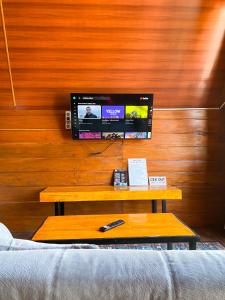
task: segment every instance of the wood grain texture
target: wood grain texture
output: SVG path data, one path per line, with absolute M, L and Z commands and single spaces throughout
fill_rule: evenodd
M 182 189 L 184 201 L 172 201 L 168 203 L 169 210 L 175 213 L 189 225 L 198 226 L 215 224 L 224 225 L 225 195 L 224 180 L 225 120 L 221 112 L 204 110 L 182 111 L 154 111 L 153 136 L 152 141 L 71 141 L 70 132 L 64 130 L 64 109 L 69 107 L 69 92 L 153 92 L 155 96 L 155 107 L 217 107 L 224 102 L 225 63 L 224 12 L 225 2 L 221 0 L 186 1 L 162 0 L 155 1 L 117 0 L 110 1 L 94 0 L 33 0 L 27 1 L 3 0 L 4 13 L 17 106 L 17 109 L 10 109 L 13 104 L 9 81 L 4 39 L 0 19 L 0 107 L 0 220 L 15 232 L 24 232 L 33 233 L 46 217 L 54 213 L 53 206 L 47 203 L 39 203 L 39 192 L 48 186 L 61 185 L 110 185 L 112 178 L 112 170 L 116 168 L 127 168 L 127 157 L 147 157 L 149 175 L 167 175 L 170 186 L 174 185 Z M 151 204 L 147 201 L 124 201 L 107 203 L 98 202 L 85 205 L 81 203 L 66 204 L 66 214 L 132 213 L 149 211 Z
M 115 238 L 132 237 L 143 237 L 160 236 L 164 237 L 179 236 L 195 236 L 195 233 L 181 222 L 171 213 L 159 213 L 157 214 L 126 214 L 106 215 L 98 216 L 100 215 L 79 216 L 66 216 L 48 217 L 45 221 L 41 228 L 37 231 L 32 239 L 41 241 L 48 240 L 87 239 Z M 117 227 L 112 230 L 107 231 L 103 233 L 98 230 L 101 226 L 119 220 L 117 219 L 122 219 L 126 222 L 121 226 Z
M 0 220 L 4 222 L 15 232 L 34 232 L 43 221 L 46 216 L 55 214 L 53 204 L 45 203 L 39 203 L 39 193 L 48 186 L 105 185 L 110 185 L 112 181 L 112 170 L 116 168 L 127 168 L 127 157 L 147 157 L 148 171 L 150 175 L 167 175 L 168 183 L 182 189 L 183 201 L 168 201 L 168 209 L 176 214 L 190 226 L 200 226 L 214 224 L 224 224 L 224 158 L 225 134 L 223 114 L 219 111 L 194 110 L 188 111 L 155 111 L 153 123 L 153 138 L 149 141 L 118 141 L 114 142 L 106 141 L 71 141 L 70 132 L 63 130 L 64 124 L 63 111 L 47 110 L 30 110 L 15 109 L 11 110 L 0 110 L 0 185 Z M 106 203 L 99 201 L 95 203 L 66 203 L 65 208 L 66 214 L 136 213 L 134 212 L 144 213 L 150 211 L 152 204 L 148 201 L 126 201 L 122 201 Z M 103 152 L 96 156 L 95 152 Z
M 109 185 L 107 186 L 86 186 L 65 187 L 59 186 L 53 187 L 49 187 L 40 193 L 40 202 L 65 202 L 100 201 L 131 200 L 167 200 L 182 200 L 182 191 L 173 187 L 153 189 L 149 187 L 114 187 Z
M 1 4 L 0 7 L 0 107 L 11 106 L 13 106 L 12 92 L 11 89 L 9 73 L 8 64 L 7 65 L 6 47 L 4 34 L 3 27 L 3 21 L 1 11 Z
M 218 107 L 224 100 L 221 95 L 225 77 L 225 52 L 223 47 L 224 15 L 224 1 L 220 0 L 188 1 L 174 1 L 162 0 L 156 2 L 152 0 L 138 2 L 129 0 L 105 1 L 77 1 L 66 0 L 58 1 L 49 0 L 30 1 L 28 6 L 26 1 L 3 1 L 17 105 L 22 106 L 41 106 L 54 108 L 59 107 L 67 108 L 69 101 L 69 92 L 151 92 L 155 94 L 155 107 Z

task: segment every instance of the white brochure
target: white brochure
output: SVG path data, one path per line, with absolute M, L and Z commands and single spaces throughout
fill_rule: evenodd
M 146 159 L 142 158 L 129 158 L 128 161 L 129 182 L 130 187 L 131 186 L 134 185 L 138 185 L 143 186 L 148 185 L 148 179 L 147 166 Z

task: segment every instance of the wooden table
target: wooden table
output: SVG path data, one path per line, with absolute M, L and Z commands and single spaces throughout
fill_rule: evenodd
M 141 187 L 141 186 L 118 187 L 110 186 L 75 186 L 71 187 L 67 186 L 65 187 L 59 186 L 61 187 L 49 187 L 44 190 L 40 193 L 40 202 L 51 202 L 55 203 L 55 216 L 64 215 L 64 202 L 74 202 L 97 201 L 108 201 L 139 200 L 152 200 L 152 212 L 155 213 L 157 212 L 157 200 L 162 200 L 162 212 L 166 212 L 166 200 L 182 200 L 182 190 L 173 187 L 161 188 L 151 188 L 148 186 Z
M 150 213 L 148 214 L 119 214 L 97 215 L 53 216 L 48 217 L 33 237 L 32 240 L 44 242 L 63 243 L 91 243 L 98 244 L 131 243 L 159 243 L 163 242 L 167 244 L 168 249 L 172 249 L 172 242 L 189 242 L 189 249 L 196 250 L 196 243 L 200 238 L 189 228 L 180 221 L 177 217 L 170 213 L 160 213 L 154 214 Z M 125 224 L 103 233 L 98 230 L 98 228 L 119 219 L 123 219 Z

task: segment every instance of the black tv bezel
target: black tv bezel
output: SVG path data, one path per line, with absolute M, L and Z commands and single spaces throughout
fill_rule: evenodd
M 87 95 L 96 96 L 121 95 L 130 95 L 135 96 L 133 95 L 139 96 L 141 95 L 151 97 L 152 105 L 152 116 L 151 120 L 153 120 L 153 113 L 154 93 L 93 93 L 89 92 L 85 93 L 83 92 L 77 93 L 79 92 L 73 93 L 75 92 L 71 93 L 70 94 L 70 99 L 71 117 L 71 131 L 72 139 L 75 141 L 122 141 L 126 140 L 139 141 L 144 140 L 144 141 L 153 139 L 152 138 L 152 121 L 151 124 L 151 129 L 150 134 L 151 132 L 151 137 L 149 138 L 143 138 L 139 139 L 133 138 L 125 139 L 125 135 L 124 133 L 124 138 L 118 139 L 103 139 L 102 137 L 99 139 L 84 139 L 74 138 L 73 131 L 73 122 L 72 105 L 74 100 L 71 98 L 75 95 Z

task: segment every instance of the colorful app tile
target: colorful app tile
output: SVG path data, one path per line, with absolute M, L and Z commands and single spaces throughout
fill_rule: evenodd
M 78 118 L 81 119 L 100 119 L 101 117 L 101 105 L 78 105 Z
M 123 139 L 124 137 L 124 133 L 122 132 L 102 132 L 102 138 L 104 139 L 108 139 L 112 140 L 117 139 Z
M 101 132 L 79 132 L 79 138 L 82 139 L 101 139 Z
M 123 119 L 124 117 L 124 106 L 102 106 L 102 118 L 105 119 Z
M 147 132 L 126 132 L 125 135 L 125 139 L 143 139 L 147 138 Z
M 128 106 L 130 105 L 126 106 L 126 118 L 131 119 L 143 118 L 147 118 L 148 116 L 148 106 Z

